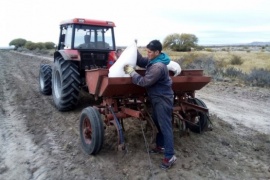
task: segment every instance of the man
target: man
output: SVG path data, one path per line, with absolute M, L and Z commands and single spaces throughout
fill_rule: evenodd
M 116 56 L 116 60 L 119 58 L 123 51 L 121 50 L 123 49 L 118 48 L 120 49 L 117 49 L 115 54 Z
M 156 148 L 152 149 L 149 153 L 164 153 L 164 157 L 160 166 L 163 169 L 167 169 L 171 167 L 177 159 L 174 153 L 173 133 L 172 126 L 172 115 L 174 95 L 172 88 L 172 83 L 167 66 L 170 62 L 170 58 L 166 54 L 161 52 L 162 50 L 162 46 L 159 40 L 153 40 L 146 46 L 147 50 L 147 58 L 142 57 L 142 56 L 138 51 L 137 60 L 137 65 L 140 67 L 147 68 L 144 76 L 139 75 L 132 66 L 126 65 L 124 68 L 125 73 L 130 74 L 133 83 L 140 86 L 145 87 L 153 109 L 152 118 L 159 131 L 156 137 Z

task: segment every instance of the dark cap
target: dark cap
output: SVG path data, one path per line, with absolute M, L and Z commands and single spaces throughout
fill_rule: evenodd
M 151 50 L 152 51 L 157 51 L 161 52 L 162 50 L 162 45 L 160 41 L 158 40 L 153 40 L 145 47 Z
M 122 52 L 122 48 L 121 50 L 120 48 L 116 50 L 116 53 Z

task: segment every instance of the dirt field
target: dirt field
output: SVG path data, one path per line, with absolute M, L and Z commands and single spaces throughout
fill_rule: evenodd
M 40 63 L 51 63 L 52 58 L 45 58 L 23 55 L 14 52 L 0 51 L 0 165 L 0 180 L 22 179 L 45 180 L 68 179 L 72 180 L 91 179 L 194 179 L 270 179 L 270 90 L 261 88 L 241 86 L 233 83 L 211 83 L 196 93 L 197 97 L 204 101 L 209 108 L 214 129 L 200 134 L 191 133 L 181 138 L 175 130 L 175 149 L 178 159 L 176 163 L 170 170 L 166 171 L 158 168 L 163 155 L 147 155 L 146 149 L 139 121 L 130 119 L 125 122 L 125 138 L 128 152 L 116 151 L 116 137 L 112 128 L 108 128 L 105 132 L 105 142 L 99 154 L 95 156 L 86 155 L 81 147 L 79 133 L 79 119 L 82 109 L 91 105 L 92 101 L 89 96 L 82 99 L 77 109 L 71 112 L 60 112 L 56 110 L 53 104 L 52 96 L 45 96 L 39 93 L 38 75 Z

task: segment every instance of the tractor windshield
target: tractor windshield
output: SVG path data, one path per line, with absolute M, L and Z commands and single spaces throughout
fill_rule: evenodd
M 106 49 L 107 50 L 114 50 L 115 48 L 113 36 L 113 31 L 111 27 L 92 26 L 86 25 L 75 25 L 74 48 L 77 49 L 91 49 L 102 50 Z

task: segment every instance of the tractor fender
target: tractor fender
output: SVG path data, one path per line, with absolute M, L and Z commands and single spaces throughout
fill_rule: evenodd
M 54 55 L 54 59 L 55 59 L 57 58 L 55 57 L 62 56 L 64 60 L 69 60 L 80 61 L 81 59 L 80 54 L 78 50 L 70 50 L 64 49 L 66 50 L 60 50 L 55 52 Z

